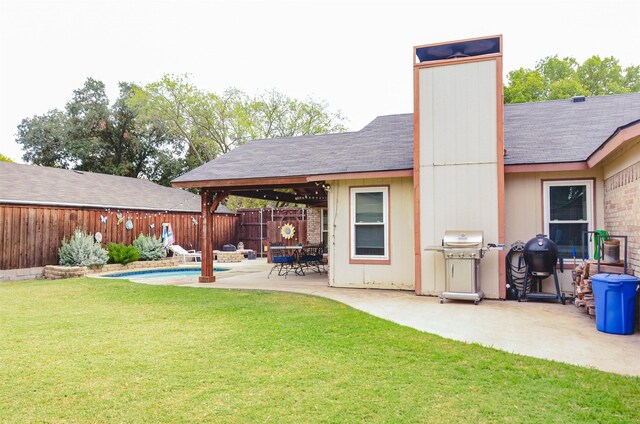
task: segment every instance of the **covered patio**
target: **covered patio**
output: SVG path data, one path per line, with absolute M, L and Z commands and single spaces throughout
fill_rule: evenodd
M 202 251 L 202 273 L 199 279 L 199 283 L 211 283 L 217 281 L 213 266 L 215 245 L 213 225 L 212 224 L 214 211 L 231 195 L 241 197 L 304 205 L 308 207 L 327 207 L 327 199 L 326 184 L 322 179 L 311 177 L 290 177 L 288 178 L 242 179 L 199 181 L 190 181 L 186 182 L 174 181 L 173 186 L 184 188 L 196 188 L 200 190 L 202 218 L 200 230 L 200 243 Z

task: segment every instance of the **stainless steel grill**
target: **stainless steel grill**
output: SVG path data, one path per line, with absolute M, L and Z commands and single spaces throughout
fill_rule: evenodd
M 447 299 L 471 300 L 477 305 L 485 295 L 480 288 L 480 262 L 486 250 L 484 246 L 484 231 L 472 231 L 452 230 L 445 232 L 442 242 L 442 250 L 445 260 L 445 291 L 440 294 L 441 304 Z

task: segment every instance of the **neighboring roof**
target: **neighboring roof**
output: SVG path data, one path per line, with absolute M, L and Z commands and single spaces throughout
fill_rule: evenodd
M 640 121 L 640 93 L 631 93 L 618 95 L 587 97 L 584 102 L 573 102 L 569 99 L 530 103 L 511 104 L 505 105 L 504 128 L 506 154 L 505 165 L 551 163 L 584 161 L 614 134 L 620 128 Z
M 177 178 L 173 182 L 252 178 L 281 177 L 397 170 L 413 169 L 413 114 L 403 114 L 378 117 L 360 131 L 336 134 L 253 140 Z
M 112 208 L 167 211 L 172 212 L 200 212 L 200 197 L 184 190 L 161 186 L 147 180 L 103 174 L 5 162 L 0 162 L 0 203 L 11 203 Z M 224 206 L 216 212 L 227 213 L 231 212 Z
M 251 141 L 175 179 L 173 183 L 216 180 L 267 178 L 401 170 L 413 169 L 413 113 L 378 117 L 360 131 L 339 134 L 293 137 Z M 571 162 L 584 161 L 620 128 L 640 121 L 640 92 L 620 95 L 589 97 L 583 102 L 574 102 L 570 99 L 520 104 L 506 104 L 504 109 L 505 165 Z

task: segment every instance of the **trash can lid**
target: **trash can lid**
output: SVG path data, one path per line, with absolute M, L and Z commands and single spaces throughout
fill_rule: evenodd
M 605 281 L 609 283 L 619 283 L 638 284 L 639 280 L 637 277 L 631 275 L 623 274 L 614 274 L 602 273 L 591 276 L 592 280 Z

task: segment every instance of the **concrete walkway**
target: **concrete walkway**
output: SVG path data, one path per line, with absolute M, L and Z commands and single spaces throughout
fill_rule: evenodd
M 132 279 L 149 284 L 166 284 L 193 287 L 272 290 L 300 293 L 319 296 L 335 300 L 376 316 L 407 326 L 455 340 L 477 343 L 509 352 L 584 366 L 621 374 L 640 376 L 640 333 L 626 336 L 608 334 L 597 331 L 594 320 L 575 306 L 554 303 L 484 300 L 477 306 L 470 302 L 449 301 L 442 305 L 436 297 L 417 296 L 412 292 L 366 289 L 346 289 L 329 287 L 326 274 L 320 275 L 315 273 L 305 276 L 290 275 L 285 279 L 274 274 L 267 280 L 269 266 L 262 259 L 230 265 L 230 271 L 217 274 L 217 283 L 207 284 L 196 283 L 197 278 Z

